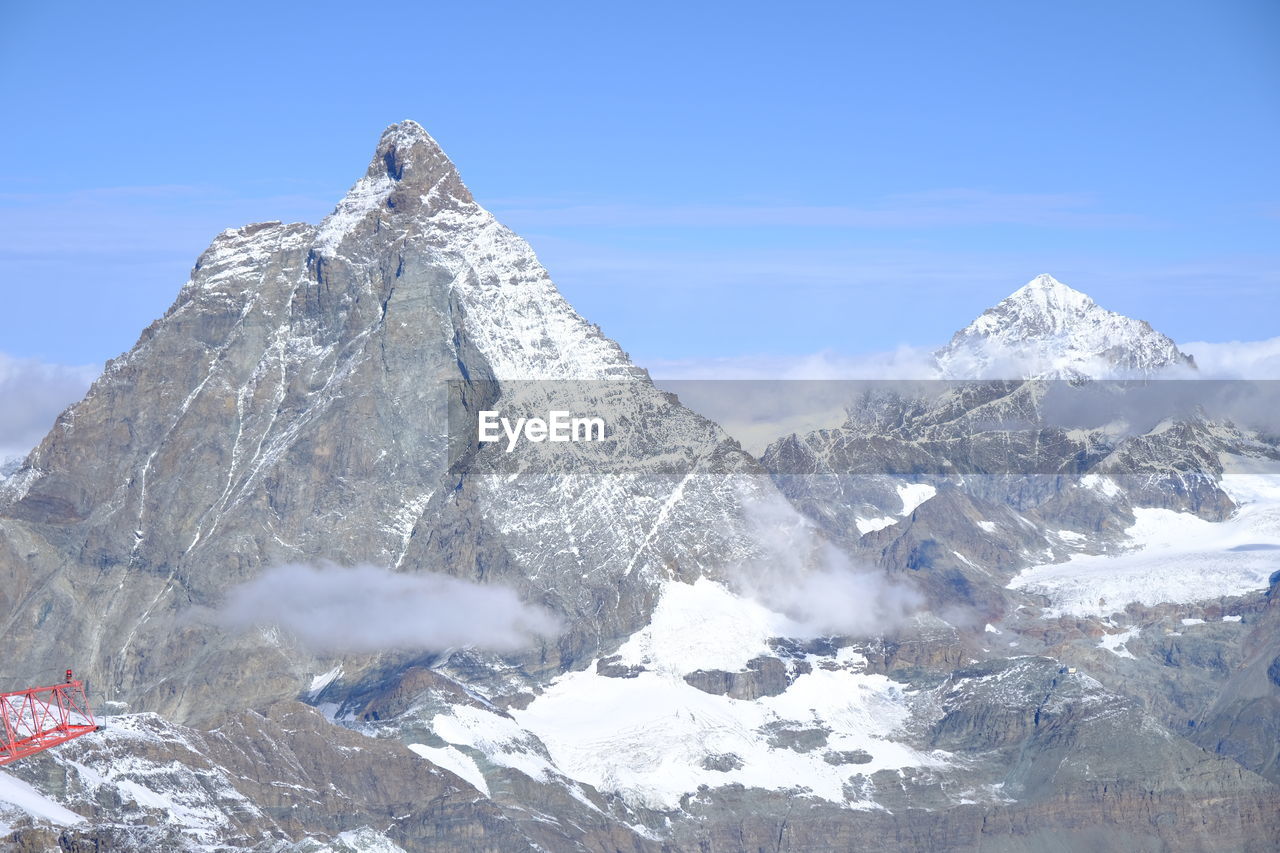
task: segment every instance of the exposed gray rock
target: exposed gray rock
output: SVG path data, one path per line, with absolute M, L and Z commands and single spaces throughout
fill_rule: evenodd
M 1244 652 L 1243 658 L 1226 673 L 1206 710 L 1191 721 L 1191 739 L 1218 754 L 1232 757 L 1242 765 L 1280 785 L 1280 594 L 1280 578 L 1273 578 L 1263 604 L 1243 638 L 1237 641 Z
M 607 677 L 622 678 L 634 678 L 644 671 L 644 667 L 637 665 L 627 665 L 619 663 L 619 657 L 615 655 L 599 659 L 596 664 L 596 672 Z
M 395 740 L 370 738 L 332 725 L 314 709 L 286 701 L 263 711 L 230 714 L 208 733 L 175 726 L 152 714 L 106 719 L 104 731 L 22 763 L 15 772 L 46 790 L 58 792 L 70 808 L 95 818 L 91 824 L 62 829 L 61 849 L 105 849 L 127 851 L 207 849 L 210 843 L 225 849 L 288 850 L 287 840 L 307 837 L 332 838 L 358 827 L 376 828 L 375 834 L 408 850 L 491 850 L 596 849 L 622 844 L 629 849 L 646 849 L 645 840 L 609 823 L 601 814 L 572 801 L 555 805 L 560 814 L 575 812 L 571 827 L 521 809 L 507 812 L 488 798 L 478 797 L 470 783 L 426 761 Z M 38 831 L 22 837 L 40 838 Z
M 781 726 L 772 726 L 769 731 L 769 738 L 770 744 L 777 748 L 787 749 L 799 752 L 809 752 L 827 745 L 829 732 L 818 728 L 798 729 Z
M 710 671 L 698 671 L 685 675 L 684 680 L 691 685 L 705 692 L 745 700 L 753 700 L 763 696 L 776 696 L 784 692 L 790 682 L 786 665 L 779 658 L 765 656 L 755 658 L 748 662 L 746 669 L 740 672 Z
M 741 758 L 733 753 L 723 753 L 709 756 L 703 760 L 702 765 L 705 769 L 726 772 L 742 767 L 743 765 Z

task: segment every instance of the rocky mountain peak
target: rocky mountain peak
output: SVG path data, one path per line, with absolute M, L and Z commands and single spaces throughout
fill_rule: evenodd
M 934 355 L 942 372 L 948 378 L 1017 378 L 1029 376 L 1087 376 L 1092 377 L 1145 375 L 1175 367 L 1194 368 L 1194 360 L 1179 350 L 1173 340 L 1142 321 L 1102 308 L 1090 297 L 1046 274 L 1041 274 L 991 308 L 955 334 L 949 344 Z
M 443 179 L 457 179 L 457 170 L 439 144 L 416 121 L 407 120 L 390 125 L 382 134 L 365 177 L 377 180 L 385 177 L 403 186 L 417 186 L 427 190 Z
M 417 122 L 406 120 L 390 126 L 383 132 L 367 170 L 319 227 L 316 246 L 326 256 L 336 255 L 339 244 L 353 233 L 368 237 L 378 233 L 393 220 L 404 222 L 429 219 L 444 210 L 461 210 L 474 213 L 475 202 L 451 161 L 437 142 Z
M 197 656 L 176 621 L 192 602 L 216 608 L 231 587 L 273 567 L 309 559 L 483 578 L 518 589 L 527 599 L 558 608 L 576 633 L 564 640 L 566 660 L 594 652 L 596 642 L 633 631 L 645 614 L 638 591 L 604 616 L 598 602 L 618 599 L 621 582 L 646 590 L 709 541 L 674 532 L 686 509 L 731 519 L 716 526 L 737 536 L 736 494 L 719 472 L 672 493 L 693 467 L 711 463 L 756 471 L 720 430 L 658 391 L 618 346 L 568 305 L 530 247 L 472 200 L 438 145 L 417 125 L 407 121 L 384 131 L 369 168 L 321 225 L 262 223 L 224 231 L 200 258 L 176 302 L 62 419 L 0 492 L 0 571 L 29 524 L 55 530 L 61 546 L 92 555 L 83 566 L 55 562 L 30 570 L 33 585 L 65 572 L 71 593 L 19 610 L 26 618 L 57 618 L 98 639 L 17 628 L 31 679 L 70 642 L 108 648 L 86 672 L 111 698 L 190 719 L 221 702 L 241 703 L 262 686 L 254 670 L 229 661 L 280 653 L 254 636 L 229 632 L 201 640 Z M 567 396 L 577 415 L 601 416 L 629 442 L 617 452 L 628 478 L 626 490 L 599 491 L 590 457 L 535 444 L 512 453 L 469 437 L 475 408 L 549 412 Z M 144 654 L 166 678 L 196 685 L 173 704 L 142 682 L 152 670 L 134 664 Z M 528 489 L 474 475 L 515 459 L 528 461 Z M 243 692 L 203 693 L 207 671 L 244 672 Z M 524 500 L 527 494 L 556 495 L 535 513 Z M 90 610 L 75 600 L 81 594 L 102 602 Z M 313 667 L 299 646 L 297 668 Z M 90 565 L 97 581 L 78 579 Z M 16 586 L 19 598 L 40 586 Z

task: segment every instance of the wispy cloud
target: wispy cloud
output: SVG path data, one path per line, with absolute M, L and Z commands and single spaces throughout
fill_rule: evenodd
M 34 448 L 53 425 L 56 418 L 65 408 L 81 398 L 101 369 L 97 365 L 75 366 L 55 364 L 35 359 L 21 359 L 0 353 L 0 466 L 11 464 Z
M 868 206 L 828 205 L 692 204 L 657 205 L 643 204 L 597 204 L 517 201 L 493 206 L 496 213 L 521 227 L 559 227 L 563 226 L 721 228 L 789 227 L 856 228 L 917 228 L 1009 225 L 1086 228 L 1149 227 L 1156 224 L 1146 216 L 1103 211 L 1097 196 L 1087 193 L 1003 193 L 972 189 L 948 189 L 935 191 L 892 195 Z
M 769 489 L 759 492 L 743 488 L 740 493 L 743 509 L 750 522 L 759 557 L 738 567 L 733 580 L 739 590 L 791 619 L 790 636 L 875 636 L 900 629 L 923 604 L 923 598 L 915 589 L 890 579 L 882 570 L 855 564 L 848 555 L 828 542 L 808 519 L 804 518 L 782 495 Z
M 850 384 L 842 380 L 908 380 L 937 378 L 938 372 L 929 349 L 902 346 L 890 351 L 851 355 L 828 350 L 803 355 L 753 355 L 649 361 L 646 365 L 658 386 L 677 395 L 683 404 L 719 424 L 748 451 L 759 456 L 769 444 L 783 436 L 834 427 L 844 422 L 854 395 Z
M 133 258 L 178 254 L 193 259 L 193 251 L 208 244 L 222 230 L 254 221 L 300 219 L 314 222 L 332 209 L 332 202 L 304 194 L 249 196 L 215 187 L 176 185 L 144 185 L 84 189 L 70 192 L 0 192 L 0 256 L 27 258 L 43 255 L 125 256 Z
M 924 379 L 937 378 L 937 368 L 933 361 L 931 349 L 902 345 L 892 350 L 858 354 L 846 354 L 827 349 L 812 353 L 793 355 L 749 355 L 661 360 L 650 361 L 646 365 L 655 379 L 665 381 L 712 380 L 826 380 L 849 379 Z
M 532 645 L 540 638 L 556 636 L 561 624 L 547 609 L 521 602 L 514 590 L 501 586 L 480 584 L 440 574 L 405 574 L 374 566 L 347 568 L 334 566 L 286 565 L 269 569 L 253 579 L 230 590 L 223 606 L 211 615 L 214 622 L 233 630 L 272 626 L 286 630 L 315 653 L 366 653 L 387 650 L 441 650 L 462 645 L 506 652 Z
M 1274 294 L 1280 274 L 1280 257 L 1273 255 L 1214 256 L 1187 260 L 1154 262 L 1144 257 L 1116 257 L 1106 252 L 1016 245 L 996 249 L 978 244 L 960 246 L 873 241 L 863 244 L 823 241 L 811 247 L 708 242 L 674 248 L 664 244 L 617 245 L 578 234 L 567 236 L 550 229 L 543 233 L 524 232 L 557 282 L 591 276 L 601 287 L 686 288 L 730 283 L 788 290 L 798 284 L 903 288 L 914 296 L 933 295 L 940 289 L 972 292 L 975 298 L 969 309 L 976 314 L 1043 271 L 1077 285 L 1107 306 L 1115 293 L 1152 291 L 1183 296 L 1225 291 L 1236 294 Z M 956 324 L 972 317 L 943 317 L 952 332 Z M 921 320 L 935 312 L 920 312 Z
M 557 283 L 584 280 L 599 288 L 635 286 L 651 291 L 655 288 L 682 290 L 722 285 L 740 289 L 743 296 L 759 292 L 788 291 L 799 285 L 847 288 L 858 286 L 883 288 L 908 287 L 916 293 L 940 289 L 989 291 L 992 298 L 999 299 L 1037 273 L 1049 269 L 1059 276 L 1086 277 L 1075 264 L 1060 263 L 1058 258 L 1045 258 L 1041 253 L 1008 251 L 1000 253 L 937 249 L 895 245 L 850 245 L 828 242 L 815 246 L 729 245 L 711 242 L 688 248 L 644 243 L 639 246 L 607 244 L 576 235 L 572 239 L 552 231 L 525 234 Z M 742 288 L 762 288 L 753 292 Z

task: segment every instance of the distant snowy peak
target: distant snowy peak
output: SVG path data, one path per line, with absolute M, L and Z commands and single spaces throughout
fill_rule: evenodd
M 993 307 L 983 312 L 973 323 L 956 333 L 949 344 L 934 355 L 942 375 L 948 378 L 1023 378 L 1032 376 L 1105 378 L 1110 377 L 1145 376 L 1172 369 L 1195 370 L 1194 360 L 1179 350 L 1173 340 L 1141 321 L 1102 308 L 1088 296 L 1047 275 L 1040 275 Z

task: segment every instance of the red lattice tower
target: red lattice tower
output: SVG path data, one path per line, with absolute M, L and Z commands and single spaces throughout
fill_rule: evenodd
M 53 686 L 32 688 L 0 695 L 0 765 L 4 765 L 94 731 L 97 727 L 82 682 L 73 678 L 72 670 L 66 670 L 66 682 Z

